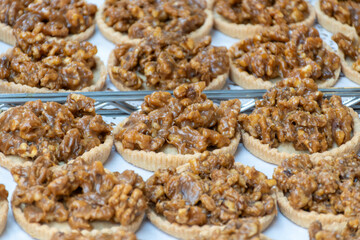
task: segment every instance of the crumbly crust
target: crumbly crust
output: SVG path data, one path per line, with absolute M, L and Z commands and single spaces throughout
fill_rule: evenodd
M 33 87 L 4 80 L 0 79 L 0 93 L 40 93 L 63 92 L 75 92 L 72 90 L 66 90 L 62 89 L 58 90 L 51 90 L 47 88 L 43 87 L 41 88 Z M 104 64 L 98 56 L 94 56 L 96 63 L 96 68 L 92 71 L 94 76 L 92 85 L 76 91 L 83 92 L 98 91 L 103 89 L 105 85 L 107 73 L 106 68 Z M 0 55 L 0 58 L 4 56 L 9 56 L 13 49 L 11 48 L 4 53 Z
M 48 37 L 47 35 L 46 39 L 51 40 L 67 40 L 80 41 L 78 42 L 84 41 L 88 39 L 92 36 L 95 31 L 95 24 L 94 24 L 85 31 L 81 33 L 77 34 L 71 34 L 65 38 Z M 2 41 L 13 46 L 17 45 L 16 44 L 16 39 L 14 35 L 13 34 L 13 28 L 3 23 L 0 23 L 0 41 Z
M 121 91 L 134 91 L 134 89 L 132 89 L 126 86 L 122 83 L 118 81 L 116 81 L 111 70 L 112 68 L 118 64 L 118 62 L 115 56 L 114 50 L 112 50 L 109 56 L 107 65 L 107 69 L 111 81 L 114 86 Z M 229 73 L 225 73 L 225 74 L 220 75 L 213 79 L 210 83 L 205 89 L 206 90 L 215 90 L 222 89 L 224 86 L 229 75 Z M 155 90 L 146 87 L 144 90 Z
M 238 85 L 246 89 L 268 89 L 275 86 L 276 82 L 281 79 L 279 78 L 278 78 L 270 80 L 263 80 L 262 78 L 258 78 L 252 74 L 249 73 L 245 71 L 241 71 L 236 67 L 231 58 L 230 59 L 230 79 Z M 321 82 L 317 81 L 315 81 L 318 85 L 319 88 L 325 88 L 334 86 L 338 80 L 341 70 L 340 66 L 334 73 L 334 77 Z M 334 52 L 332 48 L 324 42 L 323 43 L 324 47 L 328 50 L 332 52 Z M 360 75 L 359 73 L 359 78 L 357 79 L 360 79 Z M 360 84 L 360 80 L 358 80 L 359 82 Z
M 279 151 L 279 147 L 277 148 L 271 148 L 269 144 L 264 144 L 258 139 L 256 139 L 243 130 L 242 131 L 242 141 L 246 149 L 254 155 L 259 158 L 265 161 L 273 164 L 280 165 L 283 160 L 304 152 L 295 151 L 291 143 L 283 144 L 279 145 L 282 150 L 283 151 Z M 360 148 L 360 120 L 358 115 L 353 109 L 349 108 L 354 121 L 353 126 L 353 137 L 349 141 L 338 147 L 334 147 L 324 152 L 320 153 L 314 153 L 310 155 L 310 161 L 316 162 L 328 156 L 336 157 L 344 155 L 345 153 L 354 152 L 358 152 Z
M 3 200 L 5 201 L 0 201 L 0 235 L 2 234 L 6 226 L 8 213 L 9 205 L 7 200 Z
M 354 27 L 344 24 L 338 21 L 334 18 L 330 17 L 323 12 L 320 7 L 320 0 L 317 0 L 314 6 L 316 12 L 316 16 L 318 21 L 320 25 L 330 32 L 334 34 L 340 32 L 351 38 L 356 39 L 358 39 L 358 36 Z
M 223 33 L 231 37 L 240 39 L 244 39 L 255 36 L 258 33 L 265 30 L 274 27 L 266 27 L 259 24 L 253 25 L 255 24 L 239 24 L 233 23 L 227 20 L 223 17 L 214 11 L 214 27 Z M 307 3 L 309 11 L 309 16 L 303 21 L 296 23 L 288 25 L 294 29 L 298 26 L 302 24 L 311 27 L 314 23 L 316 18 L 316 14 L 313 6 L 308 2 Z
M 132 43 L 137 44 L 142 40 L 140 39 L 135 39 L 129 38 L 128 34 L 124 34 L 116 31 L 111 27 L 107 26 L 102 16 L 103 16 L 104 9 L 105 5 L 103 4 L 98 10 L 95 19 L 100 31 L 104 37 L 108 39 L 110 41 L 116 44 L 125 43 Z M 197 41 L 203 38 L 204 36 L 209 35 L 213 26 L 213 16 L 212 12 L 208 9 L 205 10 L 207 16 L 204 23 L 200 28 L 195 31 L 194 31 L 187 35 L 188 38 L 191 38 Z
M 123 159 L 132 164 L 141 168 L 151 171 L 155 171 L 161 168 L 177 167 L 186 163 L 190 160 L 197 157 L 201 155 L 201 153 L 191 154 L 170 154 L 162 152 L 147 152 L 143 150 L 135 150 L 125 149 L 120 141 L 115 141 L 115 146 L 117 151 L 119 152 Z M 229 153 L 233 155 L 235 154 L 241 138 L 240 132 L 238 132 L 234 138 L 233 138 L 228 146 L 211 151 L 215 154 L 224 154 Z M 127 119 L 117 125 L 114 131 L 114 136 L 119 132 L 122 126 L 126 123 Z
M 338 53 L 338 56 L 339 54 L 342 71 L 347 78 L 354 82 L 358 84 L 360 84 L 360 73 L 353 69 L 352 64 L 355 62 L 351 59 L 346 57 L 344 53 L 341 49 L 338 49 L 337 55 Z

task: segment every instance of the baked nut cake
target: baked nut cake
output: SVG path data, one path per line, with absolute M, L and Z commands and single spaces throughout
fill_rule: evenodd
M 354 219 L 349 221 L 347 221 L 345 226 L 341 226 L 345 224 L 343 223 L 339 224 L 339 223 L 325 226 L 326 229 L 323 228 L 322 224 L 318 221 L 313 222 L 310 226 L 309 229 L 309 240 L 356 240 L 360 238 L 360 228 L 359 219 Z
M 84 0 L 43 0 L 39 1 L 35 0 L 2 0 L 0 3 L 0 40 L 12 45 L 16 45 L 16 40 L 13 34 L 13 29 L 18 29 L 22 31 L 30 32 L 36 29 L 36 31 L 43 33 L 48 39 L 61 39 L 83 41 L 89 38 L 95 32 L 95 15 L 97 11 L 97 7 L 93 4 L 89 4 Z
M 274 180 L 270 180 L 262 173 L 251 167 L 234 162 L 234 157 L 229 154 L 224 154 L 216 155 L 209 152 L 205 152 L 198 157 L 194 157 L 187 164 L 174 168 L 160 169 L 153 174 L 146 182 L 145 193 L 149 200 L 149 210 L 147 216 L 154 225 L 163 231 L 175 237 L 185 239 L 191 239 L 195 236 L 201 235 L 207 238 L 211 236 L 218 231 L 222 231 L 231 220 L 255 218 L 260 222 L 259 228 L 253 230 L 262 231 L 268 227 L 276 215 L 276 201 L 272 191 L 272 187 L 277 184 Z
M 9 206 L 8 201 L 8 193 L 3 184 L 0 184 L 0 235 L 2 234 L 6 226 L 8 213 Z
M 110 54 L 108 62 L 108 71 L 112 82 L 118 89 L 123 91 L 138 90 L 172 90 L 182 84 L 187 83 L 206 82 L 206 90 L 217 89 L 221 89 L 224 85 L 228 76 L 229 68 L 229 57 L 226 47 L 219 47 L 211 46 L 211 37 L 208 36 L 198 42 L 186 37 L 182 37 L 176 34 L 164 32 L 159 27 L 154 30 L 149 32 L 143 41 L 138 44 L 125 43 L 117 45 L 115 49 Z
M 205 87 L 205 82 L 181 85 L 174 90 L 174 97 L 168 92 L 155 92 L 145 97 L 140 111 L 132 113 L 128 118 L 118 125 L 114 131 L 115 145 L 117 150 L 125 160 L 139 167 L 152 171 L 162 168 L 179 166 L 198 156 L 204 151 L 209 150 L 216 154 L 227 153 L 234 154 L 238 146 L 240 138 L 240 132 L 237 120 L 238 115 L 240 112 L 241 102 L 237 99 L 222 101 L 218 107 L 202 93 Z
M 349 37 L 357 39 L 360 32 L 360 5 L 359 1 L 355 0 L 317 0 L 315 4 L 315 8 L 318 22 L 323 27 L 330 32 L 334 34 L 339 32 L 344 34 Z
M 263 95 L 263 99 L 256 101 L 256 107 L 250 115 L 242 114 L 238 117 L 242 130 L 242 141 L 244 145 L 252 154 L 265 161 L 279 165 L 283 160 L 299 154 L 308 154 L 311 160 L 323 159 L 327 156 L 332 156 L 337 157 L 353 151 L 356 152 L 360 150 L 360 122 L 358 114 L 350 108 L 347 107 L 342 104 L 341 97 L 334 95 L 329 99 L 325 98 L 312 79 L 288 78 L 276 84 Z
M 113 143 L 113 137 L 111 133 L 112 127 L 104 122 L 101 116 L 96 114 L 94 106 L 95 100 L 78 94 L 70 94 L 65 104 L 61 104 L 54 102 L 42 103 L 41 100 L 29 102 L 21 106 L 14 107 L 0 114 L 0 165 L 8 169 L 18 165 L 35 162 L 41 162 L 50 166 L 65 163 L 80 156 L 87 162 L 92 162 L 96 160 L 105 162 L 109 156 Z
M 290 28 L 295 29 L 301 24 L 311 27 L 314 23 L 316 18 L 315 10 L 309 2 L 304 0 L 217 0 L 214 5 L 214 24 L 215 28 L 227 35 L 236 38 L 243 39 L 253 37 L 260 32 L 273 28 L 279 25 L 288 25 Z
M 315 163 L 311 161 L 308 155 L 300 155 L 284 160 L 281 165 L 274 170 L 273 179 L 276 180 L 278 189 L 277 194 L 278 204 L 281 212 L 288 218 L 295 223 L 303 227 L 308 227 L 315 219 L 325 225 L 336 223 L 340 223 L 348 221 L 355 217 L 359 218 L 360 210 L 360 203 L 359 199 L 360 191 L 358 177 L 360 170 L 360 159 L 358 154 L 350 153 L 343 156 L 337 157 L 326 157 Z
M 109 40 L 115 43 L 137 43 L 145 36 L 148 29 L 159 27 L 164 31 L 177 33 L 181 36 L 185 36 L 197 40 L 202 38 L 210 33 L 213 25 L 213 19 L 212 12 L 207 9 L 207 4 L 206 0 L 140 0 L 135 1 L 129 0 L 106 0 L 100 8 L 96 16 L 96 20 L 99 28 L 103 35 Z
M 356 83 L 360 84 L 360 61 L 359 57 L 360 55 L 358 42 L 353 39 L 348 37 L 345 35 L 341 33 L 337 33 L 332 36 L 332 39 L 337 43 L 338 47 L 338 53 L 340 57 L 341 61 L 342 70 L 346 77 L 350 79 L 352 81 Z
M 141 177 L 132 171 L 126 169 L 123 173 L 107 171 L 99 161 L 88 164 L 83 159 L 79 158 L 66 165 L 49 168 L 42 164 L 34 164 L 30 166 L 17 166 L 12 169 L 13 178 L 18 184 L 12 196 L 12 208 L 15 219 L 20 226 L 31 236 L 38 239 L 51 239 L 57 234 L 67 234 L 75 231 L 79 231 L 86 236 L 96 236 L 100 234 L 112 234 L 122 230 L 135 232 L 141 224 L 147 207 L 147 202 L 144 192 L 145 184 Z
M 283 26 L 275 27 L 258 34 L 252 38 L 241 40 L 229 49 L 230 59 L 231 79 L 237 84 L 244 88 L 259 89 L 268 89 L 273 86 L 282 79 L 288 77 L 311 78 L 316 81 L 320 88 L 332 87 L 337 81 L 340 73 L 340 59 L 326 43 L 321 39 L 318 31 L 313 27 L 308 27 L 304 25 L 300 25 L 295 29 L 291 31 L 287 26 Z
M 93 91 L 100 90 L 104 87 L 106 79 L 106 69 L 99 57 L 95 56 L 97 52 L 97 47 L 88 42 L 84 42 L 59 40 L 47 40 L 44 34 L 33 32 L 21 32 L 19 29 L 14 31 L 17 46 L 8 50 L 8 51 L 0 56 L 0 92 L 15 93 L 25 92 L 28 93 L 42 92 L 75 91 Z

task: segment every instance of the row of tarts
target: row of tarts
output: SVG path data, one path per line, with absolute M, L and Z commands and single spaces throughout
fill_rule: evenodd
M 216 105 L 201 92 L 206 88 L 204 83 L 183 84 L 176 88 L 173 93 L 157 91 L 145 97 L 140 111 L 133 113 L 113 129 L 94 111 L 94 100 L 79 94 L 70 94 L 64 104 L 36 101 L 10 109 L 0 114 L 0 165 L 10 170 L 17 185 L 11 198 L 13 215 L 18 224 L 30 235 L 39 239 L 136 239 L 133 233 L 139 228 L 146 212 L 149 219 L 156 227 L 173 236 L 184 239 L 267 239 L 260 233 L 270 225 L 277 213 L 277 204 L 282 213 L 296 224 L 309 229 L 311 239 L 360 239 L 359 214 L 359 190 L 360 160 L 357 154 L 360 148 L 360 121 L 358 115 L 350 108 L 343 105 L 340 97 L 336 96 L 326 99 L 318 89 L 314 79 L 293 77 L 282 80 L 266 92 L 251 114 L 240 114 L 241 104 L 237 98 Z M 263 160 L 278 165 L 271 180 L 253 167 L 235 163 L 234 156 L 240 141 L 253 154 Z M 146 182 L 134 171 L 126 170 L 121 173 L 107 171 L 102 165 L 108 158 L 113 144 L 124 159 L 134 165 L 155 172 Z M 2 227 L 5 227 L 8 207 L 6 190 L 2 185 L 1 192 Z
M 0 61 L 0 92 L 98 91 L 103 89 L 108 71 L 112 82 L 119 90 L 172 90 L 184 83 L 206 82 L 206 90 L 223 88 L 228 76 L 236 83 L 245 88 L 269 88 L 282 78 L 297 76 L 313 78 L 320 87 L 332 87 L 338 79 L 341 66 L 345 75 L 354 82 L 360 82 L 360 68 L 358 36 L 352 29 L 356 27 L 358 3 L 351 1 L 322 0 L 316 4 L 317 14 L 309 2 L 302 0 L 291 1 L 283 0 L 275 1 L 271 4 L 266 1 L 223 1 L 209 2 L 185 0 L 179 1 L 130 1 L 126 0 L 106 1 L 98 12 L 95 5 L 89 4 L 82 0 L 72 1 L 14 1 L 0 1 L 0 36 L 8 36 L 2 40 L 17 46 L 2 54 Z M 111 53 L 106 67 L 96 55 L 97 47 L 88 42 L 79 42 L 90 37 L 95 29 L 95 13 L 100 31 L 109 39 L 119 44 Z M 214 22 L 216 28 L 226 33 L 219 21 L 220 15 L 232 23 L 227 27 L 241 40 L 229 49 L 211 46 L 211 39 L 208 35 Z M 337 54 L 321 39 L 318 31 L 312 27 L 316 14 L 320 23 L 326 28 L 336 33 L 333 38 L 340 48 Z M 335 22 L 341 20 L 355 27 L 342 27 Z

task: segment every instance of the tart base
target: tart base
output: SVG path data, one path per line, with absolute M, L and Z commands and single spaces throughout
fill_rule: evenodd
M 113 143 L 113 136 L 110 134 L 106 136 L 104 143 L 100 144 L 100 145 L 93 148 L 78 157 L 80 157 L 89 163 L 96 161 L 100 161 L 103 163 L 105 163 L 110 155 Z M 18 166 L 22 166 L 31 165 L 33 162 L 17 156 L 4 155 L 1 151 L 0 153 L 0 166 L 1 166 L 9 170 L 14 167 Z
M 82 32 L 78 34 L 71 34 L 68 36 L 64 38 L 51 37 L 47 36 L 46 39 L 49 40 L 64 40 L 69 41 L 69 40 L 82 42 L 88 39 L 92 36 L 95 31 L 95 24 L 91 26 L 83 32 Z M 10 45 L 15 46 L 16 44 L 16 39 L 14 35 L 13 34 L 13 28 L 3 23 L 0 23 L 0 41 L 2 41 Z
M 268 89 L 274 86 L 275 86 L 276 82 L 281 80 L 281 78 L 279 78 L 268 80 L 264 80 L 253 75 L 245 71 L 241 71 L 236 67 L 231 58 L 230 59 L 230 79 L 238 85 L 245 89 Z M 317 84 L 319 88 L 325 88 L 334 86 L 338 80 L 341 71 L 341 67 L 339 67 L 334 73 L 334 77 L 326 80 L 320 81 L 315 81 Z M 332 52 L 333 52 L 332 48 L 324 42 L 323 43 L 324 47 L 328 50 Z
M 107 73 L 106 68 L 104 64 L 99 57 L 95 56 L 96 68 L 92 70 L 93 74 L 93 83 L 89 86 L 79 90 L 66 90 L 62 89 L 56 90 L 52 90 L 44 87 L 40 88 L 36 87 L 32 87 L 27 85 L 15 83 L 0 79 L 0 93 L 40 93 L 63 92 L 72 92 L 76 91 L 83 92 L 98 91 L 102 89 L 105 85 Z M 8 49 L 5 53 L 0 55 L 0 58 L 4 56 L 10 55 L 13 49 Z
M 16 221 L 24 231 L 28 233 L 31 237 L 42 240 L 50 240 L 53 236 L 55 234 L 59 232 L 68 233 L 77 230 L 72 230 L 68 224 L 69 223 L 54 223 L 48 224 L 30 223 L 25 217 L 24 213 L 20 208 L 12 206 L 13 215 Z M 82 230 L 81 233 L 86 236 L 94 236 L 100 233 L 113 233 L 120 230 L 135 232 L 138 230 L 143 220 L 145 213 L 141 214 L 143 215 L 138 216 L 132 224 L 128 226 L 122 226 L 118 224 L 107 223 L 101 222 L 95 222 L 94 227 L 94 229 L 90 231 L 86 230 Z
M 280 152 L 278 148 L 273 148 L 268 144 L 263 144 L 260 140 L 253 137 L 243 130 L 242 130 L 242 141 L 246 149 L 255 156 L 265 161 L 273 164 L 280 165 L 282 161 L 286 159 L 302 153 L 307 153 L 306 151 L 302 152 L 296 151 L 293 147 L 291 143 L 282 144 Z M 358 152 L 360 148 L 360 121 L 359 116 L 353 109 L 349 108 L 354 121 L 353 126 L 353 137 L 347 142 L 338 147 L 334 147 L 324 152 L 320 153 L 314 153 L 309 155 L 311 161 L 316 162 L 327 157 L 338 157 L 342 156 L 347 153 L 352 152 Z
M 137 44 L 142 40 L 140 39 L 134 39 L 129 37 L 128 34 L 123 33 L 116 31 L 111 27 L 108 26 L 105 22 L 102 16 L 103 16 L 104 9 L 105 5 L 103 4 L 97 11 L 95 19 L 100 31 L 104 37 L 115 44 L 129 43 L 133 44 Z M 210 9 L 205 9 L 207 16 L 203 25 L 198 29 L 186 35 L 189 38 L 193 38 L 196 42 L 200 40 L 207 35 L 209 35 L 212 29 L 213 23 L 213 16 L 212 11 L 208 10 Z
M 328 225 L 333 223 L 336 222 L 337 224 L 348 221 L 350 218 L 345 217 L 343 214 L 336 215 L 334 214 L 321 214 L 314 211 L 309 212 L 307 211 L 294 209 L 290 204 L 288 200 L 281 191 L 277 190 L 277 193 L 276 191 L 278 205 L 281 212 L 284 215 L 293 222 L 298 225 L 302 227 L 307 228 L 309 227 L 311 223 L 317 220 L 321 222 L 323 226 L 324 225 Z
M 353 60 L 345 56 L 344 52 L 339 49 L 338 50 L 338 54 L 341 60 L 341 63 L 342 71 L 347 78 L 354 82 L 358 84 L 360 84 L 360 73 L 353 69 L 352 65 L 354 62 Z
M 114 140 L 116 149 L 120 154 L 124 160 L 138 167 L 151 171 L 155 171 L 162 168 L 177 167 L 186 163 L 192 159 L 199 157 L 202 153 L 188 154 L 170 154 L 162 152 L 149 152 L 142 150 L 135 150 L 125 149 L 120 141 Z M 212 153 L 217 154 L 224 154 L 229 153 L 233 155 L 235 154 L 241 138 L 240 132 L 239 131 L 231 141 L 230 145 L 222 148 L 211 151 Z M 114 137 L 119 132 L 122 126 L 126 123 L 127 119 L 117 125 L 114 131 Z
M 231 37 L 240 39 L 244 39 L 255 36 L 257 34 L 265 30 L 274 28 L 274 26 L 268 27 L 258 24 L 237 24 L 229 21 L 219 14 L 218 14 L 214 8 L 213 15 L 214 13 L 214 27 L 223 33 Z M 313 6 L 308 2 L 307 3 L 309 11 L 309 16 L 304 20 L 298 23 L 288 25 L 293 29 L 302 24 L 311 27 L 314 23 L 316 18 L 316 14 Z
M 118 81 L 116 81 L 111 70 L 112 68 L 113 67 L 119 64 L 115 56 L 114 50 L 112 50 L 109 56 L 107 66 L 108 71 L 110 79 L 112 83 L 115 87 L 121 91 L 133 91 L 135 90 L 126 86 L 122 83 Z M 205 90 L 218 90 L 223 88 L 226 83 L 226 79 L 228 78 L 229 74 L 228 72 L 226 73 L 218 76 L 214 79 L 212 80 L 208 86 L 206 86 Z M 156 89 L 150 88 L 148 88 L 145 83 L 145 88 L 139 90 L 154 90 Z
M 2 234 L 5 228 L 7 223 L 7 219 L 8 213 L 9 205 L 7 200 L 5 200 L 0 202 L 0 235 Z
M 316 13 L 317 19 L 320 25 L 326 29 L 328 31 L 334 34 L 340 32 L 351 38 L 355 39 L 359 39 L 356 31 L 355 28 L 349 25 L 341 23 L 334 18 L 330 17 L 324 13 L 321 9 L 320 4 L 320 0 L 316 1 L 316 2 L 314 6 Z

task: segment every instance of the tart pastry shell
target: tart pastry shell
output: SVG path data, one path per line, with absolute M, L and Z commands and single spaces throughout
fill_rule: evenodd
M 339 49 L 338 50 L 338 54 L 341 60 L 341 63 L 342 71 L 347 78 L 354 82 L 358 84 L 360 84 L 360 73 L 353 69 L 352 64 L 355 62 L 351 59 L 346 57 L 343 51 Z
M 238 69 L 230 58 L 230 79 L 238 85 L 246 89 L 268 89 L 276 85 L 276 80 L 281 80 L 281 78 L 266 80 L 261 79 L 263 78 L 259 78 L 250 73 L 246 71 L 241 71 Z M 326 88 L 334 86 L 338 80 L 341 71 L 341 67 L 340 67 L 334 71 L 334 77 L 331 78 L 326 80 L 320 81 L 315 81 L 317 84 L 319 88 Z M 334 52 L 331 47 L 324 42 L 323 41 L 323 46 L 328 50 L 332 52 Z
M 64 40 L 69 41 L 69 40 L 82 42 L 88 39 L 92 36 L 95 31 L 95 24 L 91 26 L 83 32 L 82 32 L 78 34 L 71 34 L 68 36 L 64 38 L 51 37 L 47 36 L 46 39 L 49 40 Z M 16 39 L 14 35 L 13 34 L 13 28 L 10 26 L 3 23 L 0 23 L 0 41 L 2 41 L 13 46 L 17 45 L 16 44 Z
M 8 213 L 9 205 L 7 200 L 4 200 L 0 202 L 0 234 L 2 234 L 6 226 L 7 222 Z
M 63 92 L 83 92 L 98 91 L 104 88 L 106 80 L 107 73 L 106 68 L 104 64 L 99 57 L 95 56 L 96 68 L 92 70 L 93 74 L 93 83 L 89 86 L 79 90 L 66 90 L 62 89 L 56 90 L 52 90 L 44 87 L 40 88 L 36 87 L 32 87 L 27 85 L 10 82 L 6 80 L 0 79 L 0 93 L 40 93 Z M 5 53 L 0 55 L 0 58 L 5 56 L 9 56 L 13 49 L 8 49 Z
M 125 149 L 123 145 L 120 141 L 115 140 L 115 146 L 117 151 L 119 152 L 123 159 L 132 164 L 141 168 L 151 171 L 155 171 L 162 168 L 177 167 L 186 163 L 192 159 L 199 157 L 202 153 L 188 154 L 170 154 L 162 152 L 149 152 L 142 150 L 135 150 Z M 233 155 L 235 154 L 241 138 L 240 131 L 238 131 L 235 137 L 231 139 L 230 145 L 211 151 L 215 154 L 224 154 L 229 153 Z M 127 118 L 116 127 L 114 131 L 114 137 L 118 133 L 127 120 Z
M 116 44 L 126 43 L 137 44 L 142 40 L 140 39 L 135 39 L 131 38 L 126 34 L 116 31 L 111 27 L 108 26 L 105 22 L 103 18 L 103 14 L 105 5 L 103 4 L 99 9 L 96 14 L 96 22 L 102 35 L 110 41 Z M 213 16 L 212 12 L 208 9 L 205 10 L 207 16 L 205 20 L 205 21 L 201 27 L 194 31 L 186 35 L 189 38 L 193 38 L 196 42 L 200 40 L 207 35 L 209 35 L 212 29 L 213 25 Z
M 118 81 L 116 81 L 114 77 L 111 69 L 118 64 L 118 62 L 115 56 L 114 50 L 112 50 L 109 56 L 107 66 L 110 79 L 114 86 L 121 91 L 133 91 L 135 90 L 126 86 L 122 83 Z M 218 76 L 214 79 L 212 80 L 208 86 L 206 86 L 205 90 L 218 90 L 223 88 L 229 75 L 229 73 L 228 72 Z M 142 90 L 156 90 L 149 88 L 145 87 L 145 89 L 139 89 Z
M 246 149 L 250 152 L 255 156 L 265 161 L 273 164 L 280 165 L 282 161 L 286 159 L 302 153 L 308 153 L 306 152 L 301 152 L 297 151 L 293 148 L 292 143 L 288 143 L 282 144 L 282 149 L 286 151 L 279 152 L 278 148 L 273 148 L 268 144 L 263 144 L 260 140 L 253 137 L 243 130 L 242 130 L 242 141 Z M 314 153 L 309 155 L 311 161 L 316 162 L 327 157 L 338 157 L 342 156 L 347 153 L 352 152 L 358 152 L 360 148 L 360 121 L 359 116 L 353 109 L 349 108 L 351 114 L 353 118 L 353 137 L 347 142 L 338 147 L 334 147 L 324 152 L 320 153 Z
M 255 35 L 264 30 L 273 28 L 273 26 L 268 27 L 258 24 L 237 24 L 229 21 L 219 14 L 214 10 L 213 15 L 214 13 L 214 27 L 223 33 L 231 37 L 240 39 L 244 39 L 255 36 Z M 300 25 L 303 24 L 310 27 L 314 24 L 316 18 L 316 14 L 313 6 L 308 2 L 307 3 L 309 11 L 309 16 L 301 22 L 290 24 L 290 28 L 295 28 Z

